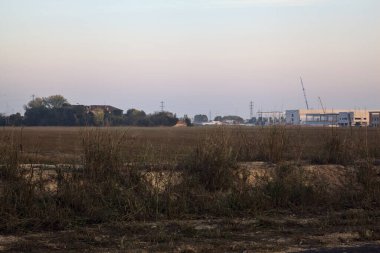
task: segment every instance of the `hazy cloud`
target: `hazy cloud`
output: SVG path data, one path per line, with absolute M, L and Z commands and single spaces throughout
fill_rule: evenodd
M 266 6 L 301 6 L 319 3 L 328 1 L 332 0 L 169 0 L 171 1 L 163 0 L 158 0 L 154 1 L 150 0 L 140 0 L 134 7 L 138 9 L 167 8 L 224 8 L 241 8 L 245 7 Z
M 220 7 L 224 8 L 253 6 L 299 6 L 313 4 L 322 2 L 331 1 L 332 0 L 191 0 L 179 0 L 171 2 L 172 7 L 174 4 L 181 5 L 196 5 L 204 7 Z
M 320 2 L 327 1 L 325 0 L 214 0 L 212 4 L 231 5 L 305 5 Z

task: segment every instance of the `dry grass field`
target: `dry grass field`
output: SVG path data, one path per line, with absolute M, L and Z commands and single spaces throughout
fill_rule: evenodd
M 169 252 L 297 252 L 325 247 L 346 247 L 354 252 L 360 249 L 379 251 L 380 228 L 380 130 L 369 128 L 346 128 L 256 127 L 130 128 L 81 128 L 41 127 L 37 128 L 4 128 L 0 130 L 0 251 L 19 252 Z
M 273 128 L 248 127 L 228 127 L 223 130 L 231 136 L 231 144 L 238 149 L 244 149 L 240 155 L 242 160 L 268 160 L 268 157 L 261 157 L 255 149 L 272 148 L 275 153 L 277 147 L 285 150 L 278 150 L 283 159 L 292 160 L 297 159 L 306 160 L 316 163 L 327 163 L 322 159 L 328 159 L 327 154 L 326 149 L 336 147 L 338 152 L 352 152 L 356 156 L 360 155 L 380 159 L 380 130 L 375 128 L 349 128 L 345 129 L 301 127 Z M 203 139 L 215 131 L 215 127 L 172 128 L 168 127 L 154 128 L 128 127 L 104 128 L 100 131 L 123 132 L 126 136 L 122 148 L 129 154 L 128 159 L 137 159 L 142 155 L 155 157 L 154 159 L 166 160 L 171 161 L 184 156 Z M 22 147 L 23 154 L 35 162 L 53 163 L 79 161 L 82 148 L 83 135 L 91 128 L 69 127 L 29 127 L 25 128 L 4 128 L 0 130 L 0 137 L 12 135 Z

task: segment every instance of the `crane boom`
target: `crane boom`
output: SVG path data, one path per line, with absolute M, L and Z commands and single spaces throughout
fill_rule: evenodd
M 318 97 L 320 103 L 323 111 L 324 113 L 325 115 L 326 113 L 326 111 L 323 105 L 322 101 L 320 97 Z
M 303 82 L 302 77 L 300 77 L 301 84 L 302 88 L 305 101 L 307 109 L 309 110 L 309 107 L 307 98 L 306 93 Z

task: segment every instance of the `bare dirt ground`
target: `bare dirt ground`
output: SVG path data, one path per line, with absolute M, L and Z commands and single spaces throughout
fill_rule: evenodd
M 349 210 L 344 212 L 321 215 L 295 215 L 288 213 L 264 214 L 253 217 L 239 218 L 222 218 L 196 217 L 177 220 L 151 221 L 147 222 L 137 221 L 121 223 L 94 225 L 56 232 L 30 232 L 13 235 L 0 235 L 0 251 L 5 252 L 247 252 L 380 252 L 380 213 L 369 212 L 362 210 Z

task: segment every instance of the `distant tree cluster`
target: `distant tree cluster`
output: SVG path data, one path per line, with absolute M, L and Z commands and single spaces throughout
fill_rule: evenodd
M 244 123 L 244 119 L 238 116 L 232 115 L 228 115 L 230 116 L 223 116 L 225 117 L 220 116 L 216 116 L 214 119 L 215 121 L 228 122 L 232 122 L 236 124 L 240 124 Z
M 24 107 L 25 111 L 23 119 L 23 124 L 29 126 L 77 126 L 84 125 L 93 124 L 93 118 L 87 112 L 85 106 L 81 105 L 72 106 L 63 96 L 59 95 L 54 95 L 46 98 L 42 98 L 38 97 L 28 102 Z
M 114 107 L 105 105 L 99 106 L 71 105 L 62 95 L 55 95 L 44 98 L 38 97 L 30 101 L 24 106 L 25 112 L 23 116 L 19 113 L 14 114 L 7 116 L 0 114 L 0 126 L 82 126 L 164 126 L 172 126 L 176 124 L 178 120 L 175 114 L 168 112 L 159 112 L 151 114 L 146 114 L 143 110 L 130 109 L 123 115 L 123 111 Z
M 206 115 L 198 114 L 199 115 L 195 115 L 194 118 L 194 123 L 197 124 L 208 122 L 208 117 Z
M 147 115 L 144 111 L 135 109 L 129 109 L 126 114 L 123 115 L 123 125 L 138 126 L 174 126 L 178 121 L 178 119 L 175 114 L 168 112 L 158 112 L 153 114 L 149 114 Z

